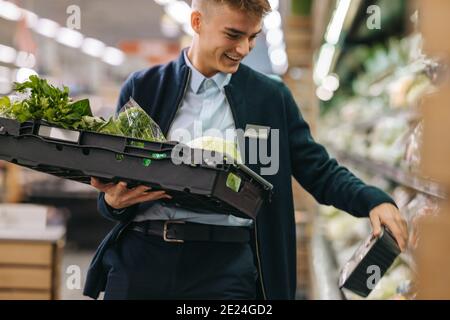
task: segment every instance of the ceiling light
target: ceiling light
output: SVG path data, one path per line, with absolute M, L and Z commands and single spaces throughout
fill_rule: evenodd
M 329 25 L 325 36 L 325 40 L 329 43 L 335 45 L 339 42 L 340 37 L 344 23 L 346 17 L 350 6 L 351 0 L 340 0 L 335 11 L 332 19 Z
M 0 82 L 11 82 L 11 69 L 7 68 L 9 67 L 0 66 Z
M 28 27 L 32 29 L 33 29 L 37 26 L 39 19 L 39 17 L 34 13 L 28 10 L 24 9 L 23 8 L 23 13 Z
M 288 69 L 288 63 L 286 63 L 282 65 L 272 65 L 272 71 L 277 74 L 280 75 L 282 75 L 286 73 Z
M 320 100 L 324 101 L 328 101 L 332 99 L 334 94 L 333 93 L 333 92 L 327 89 L 322 86 L 319 86 L 316 91 L 316 95 Z
M 317 60 L 314 72 L 314 79 L 317 84 L 321 84 L 322 80 L 328 75 L 331 68 L 335 52 L 335 46 L 327 43 L 323 45 L 322 46 L 320 50 L 319 55 L 319 56 Z
M 337 90 L 338 89 L 340 84 L 339 79 L 339 77 L 335 74 L 330 74 L 323 79 L 322 86 L 329 90 L 333 92 Z
M 282 66 L 286 64 L 287 62 L 287 55 L 284 49 L 279 48 L 274 50 L 270 53 L 270 59 L 273 65 L 278 66 Z
M 87 54 L 94 57 L 100 57 L 103 55 L 105 47 L 106 47 L 104 43 L 102 41 L 92 38 L 85 38 L 82 45 L 82 51 Z
M 67 28 L 64 27 L 59 30 L 56 40 L 60 43 L 67 46 L 74 48 L 78 48 L 82 45 L 83 41 L 83 35 L 79 32 L 75 30 Z
M 184 1 L 173 1 L 168 4 L 165 8 L 168 15 L 173 19 L 180 24 L 183 24 L 190 23 L 190 15 L 191 9 L 189 5 Z
M 278 10 L 279 6 L 279 0 L 269 0 L 270 5 L 272 10 Z
M 16 50 L 13 48 L 5 45 L 1 45 L 0 43 L 0 61 L 5 63 L 9 63 L 11 64 L 15 62 L 17 54 Z
M 282 27 L 281 26 L 281 16 L 279 12 L 277 11 L 271 11 L 264 19 L 264 27 L 268 30 L 278 28 Z
M 103 61 L 109 64 L 114 66 L 118 66 L 122 64 L 124 62 L 125 58 L 125 54 L 120 50 L 116 48 L 111 47 L 107 47 L 104 52 L 103 57 Z
M 277 28 L 268 30 L 266 36 L 266 40 L 269 46 L 278 46 L 282 44 L 283 40 L 283 32 L 280 28 Z
M 34 29 L 36 32 L 42 35 L 50 38 L 54 38 L 58 32 L 59 26 L 55 21 L 49 19 L 41 18 L 37 23 Z
M 21 68 L 17 70 L 16 79 L 17 82 L 20 83 L 27 81 L 31 75 L 36 75 L 37 77 L 38 73 L 35 70 L 27 68 Z
M 35 66 L 36 62 L 35 56 L 31 53 L 20 51 L 17 55 L 16 61 L 16 65 L 19 67 L 28 68 L 32 68 Z
M 160 5 L 164 6 L 170 3 L 176 1 L 174 0 L 155 0 L 156 3 Z
M 4 18 L 5 19 L 13 21 L 17 21 L 21 18 L 22 14 L 21 10 L 18 6 L 11 2 L 5 1 L 0 1 L 0 17 Z

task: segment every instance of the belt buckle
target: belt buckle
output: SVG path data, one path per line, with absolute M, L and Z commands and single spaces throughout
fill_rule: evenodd
M 185 222 L 184 221 L 180 221 L 174 220 L 172 221 L 168 220 L 164 222 L 163 237 L 164 241 L 168 242 L 177 243 L 184 243 L 184 240 L 178 239 L 169 238 L 167 237 L 168 225 L 171 224 L 185 224 Z

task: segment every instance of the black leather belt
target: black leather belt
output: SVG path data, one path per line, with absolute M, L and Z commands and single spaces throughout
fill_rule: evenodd
M 246 227 L 225 226 L 221 226 L 186 222 L 182 221 L 170 220 L 166 221 L 162 220 L 149 220 L 141 222 L 132 222 L 129 229 L 149 235 L 153 235 L 162 237 L 167 242 L 182 243 L 186 241 L 205 241 L 228 242 L 240 242 L 242 243 L 249 242 L 250 238 L 250 229 Z

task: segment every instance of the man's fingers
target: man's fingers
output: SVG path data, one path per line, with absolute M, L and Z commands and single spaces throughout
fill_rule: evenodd
M 378 237 L 381 233 L 381 224 L 380 220 L 378 216 L 371 216 L 370 218 L 372 226 L 373 231 L 373 235 L 374 237 Z
M 139 186 L 127 191 L 125 195 L 124 193 L 124 201 L 129 202 L 127 201 L 132 201 L 136 198 L 140 197 L 140 196 L 148 194 L 147 191 L 151 189 L 150 187 L 144 186 L 140 185 L 142 186 Z
M 95 188 L 102 192 L 105 192 L 115 186 L 115 184 L 113 183 L 104 184 L 100 182 L 97 178 L 91 177 L 91 185 Z
M 383 204 L 373 209 L 373 210 L 370 214 L 370 219 L 372 224 L 374 236 L 377 236 L 381 234 L 381 226 L 384 225 L 389 229 L 396 241 L 401 250 L 403 251 L 407 248 L 408 240 L 408 227 L 406 222 L 401 213 L 397 208 L 390 204 Z
M 408 225 L 405 220 L 400 220 L 399 224 L 401 228 L 402 231 L 403 241 L 405 244 L 404 248 L 405 250 L 408 245 L 408 239 L 409 241 L 408 233 L 409 233 L 408 229 Z
M 147 186 L 142 185 L 138 186 L 132 189 L 132 194 L 135 195 L 140 195 L 147 192 L 147 191 L 152 190 L 150 189 L 152 188 Z
M 408 241 L 408 228 L 406 220 L 403 217 L 399 211 L 399 213 L 394 220 L 398 230 L 398 234 L 396 238 L 397 242 L 401 242 L 403 244 L 401 245 L 399 244 L 402 249 L 402 251 L 406 249 Z M 401 240 L 400 240 L 397 238 L 401 238 Z
M 128 192 L 127 185 L 127 183 L 122 181 L 118 183 L 117 182 L 116 188 L 117 196 L 121 196 Z
M 408 225 L 406 221 L 407 220 L 402 219 L 399 223 L 401 225 L 404 239 L 407 244 L 409 239 L 408 235 L 409 231 L 408 229 Z
M 388 227 L 392 233 L 398 244 L 402 252 L 403 251 L 404 251 L 406 247 L 406 242 L 404 238 L 405 238 L 400 226 L 396 223 L 391 223 Z
M 167 195 L 166 195 L 165 191 L 157 191 L 153 192 L 150 192 L 141 196 L 138 197 L 133 200 L 134 203 L 138 203 L 150 201 L 153 201 L 161 199 L 166 198 Z
M 148 192 L 152 188 L 147 186 L 141 185 L 131 189 L 127 189 L 127 183 L 123 181 L 116 184 L 111 183 L 107 184 L 102 184 L 99 180 L 95 178 L 91 178 L 91 184 L 99 190 L 105 192 L 109 200 L 108 204 L 112 206 L 114 205 L 117 207 L 128 207 L 138 203 L 153 201 L 161 199 L 173 199 L 170 195 L 166 194 L 165 191 L 160 191 Z

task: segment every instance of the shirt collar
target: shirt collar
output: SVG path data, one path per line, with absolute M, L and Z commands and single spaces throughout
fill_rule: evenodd
M 190 61 L 187 55 L 187 49 L 183 51 L 183 52 L 186 65 L 192 70 L 191 82 L 190 83 L 191 88 L 194 93 L 198 93 L 199 90 L 203 84 L 204 80 L 208 79 L 195 68 Z M 209 79 L 213 80 L 216 85 L 221 89 L 229 83 L 231 79 L 231 74 L 227 74 L 219 72 Z

